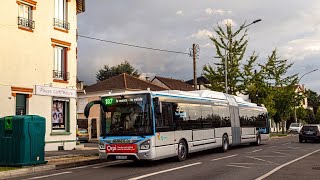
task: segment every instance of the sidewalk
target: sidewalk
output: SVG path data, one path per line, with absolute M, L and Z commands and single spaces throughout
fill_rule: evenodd
M 45 160 L 49 162 L 48 163 L 44 165 L 40 165 L 24 167 L 14 170 L 4 171 L 0 172 L 0 179 L 5 179 L 15 177 L 37 173 L 50 170 L 57 170 L 61 169 L 81 166 L 94 164 L 104 162 L 107 160 L 100 160 L 99 158 L 99 154 L 98 147 L 79 147 L 81 148 L 76 150 L 60 151 L 49 151 L 45 152 Z

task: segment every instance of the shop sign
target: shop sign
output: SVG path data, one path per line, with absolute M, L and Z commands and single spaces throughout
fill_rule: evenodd
M 36 95 L 51 96 L 60 97 L 75 98 L 77 97 L 77 93 L 75 89 L 58 88 L 56 87 L 44 86 L 36 85 L 35 88 L 35 93 Z

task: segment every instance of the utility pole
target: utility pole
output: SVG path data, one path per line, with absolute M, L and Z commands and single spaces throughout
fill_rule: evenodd
M 194 90 L 197 90 L 197 80 L 196 65 L 196 60 L 198 57 L 198 53 L 200 49 L 199 50 L 199 46 L 198 44 L 194 44 L 192 45 L 192 49 L 193 65 L 193 70 L 194 86 Z

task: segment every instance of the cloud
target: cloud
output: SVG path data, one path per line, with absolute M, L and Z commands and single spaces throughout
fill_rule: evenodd
M 208 15 L 217 15 L 215 14 L 220 15 L 230 14 L 233 12 L 229 10 L 227 11 L 228 10 L 218 9 L 207 8 L 206 10 L 205 8 L 205 13 Z
M 317 55 L 320 55 L 320 40 L 312 39 L 298 39 L 290 41 L 285 45 L 278 49 L 281 51 L 284 57 L 293 61 L 295 61 L 304 60 L 305 58 Z
M 210 31 L 206 29 L 201 29 L 203 30 L 198 30 L 198 32 L 196 33 L 194 33 L 189 37 L 193 38 L 202 39 L 206 39 L 207 37 L 207 40 L 209 36 L 213 36 L 213 33 Z
M 214 47 L 212 43 L 206 43 L 208 44 L 200 45 L 200 47 L 205 48 L 209 48 Z
M 183 11 L 181 10 L 180 10 L 176 12 L 176 15 L 183 15 Z
M 220 25 L 232 24 L 230 25 L 235 26 L 238 24 L 236 23 L 235 22 L 235 21 L 231 19 L 227 18 L 229 19 L 225 19 L 219 22 Z

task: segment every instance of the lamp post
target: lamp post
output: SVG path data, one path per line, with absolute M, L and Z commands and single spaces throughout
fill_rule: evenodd
M 228 56 L 226 54 L 226 48 L 225 51 L 225 56 L 224 54 L 225 58 L 225 93 L 228 94 L 228 77 L 227 68 L 228 70 L 227 64 L 228 58 L 227 58 Z M 231 60 L 232 56 L 230 52 L 231 48 L 230 37 L 228 37 L 227 48 L 228 48 L 228 52 L 230 60 Z M 249 26 L 261 21 L 261 19 L 256 19 L 258 20 L 255 20 L 251 23 L 242 27 L 242 28 L 246 28 L 249 27 Z
M 298 79 L 297 84 L 299 85 L 300 80 L 306 75 L 316 71 L 319 69 L 315 69 L 313 70 L 308 72 L 304 74 Z M 294 107 L 294 111 L 295 121 L 297 124 L 297 118 L 296 109 L 296 105 Z

